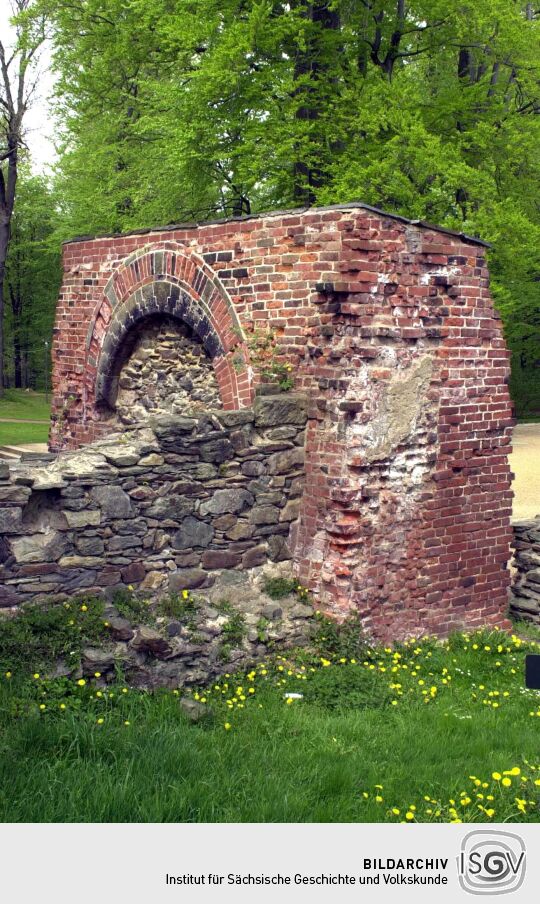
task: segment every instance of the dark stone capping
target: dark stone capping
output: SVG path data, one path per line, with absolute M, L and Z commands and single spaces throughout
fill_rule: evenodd
M 407 218 L 396 213 L 385 211 L 360 201 L 353 201 L 348 203 L 315 207 L 307 207 L 277 210 L 211 220 L 195 221 L 144 228 L 123 233 L 112 233 L 100 235 L 80 235 L 64 242 L 65 245 L 86 241 L 108 239 L 122 236 L 139 235 L 145 235 L 182 230 L 195 230 L 205 226 L 248 221 L 321 212 L 359 209 L 368 211 L 385 218 L 406 224 L 452 236 L 460 239 L 466 243 L 474 244 L 490 248 L 491 244 L 479 238 L 451 230 L 420 220 Z

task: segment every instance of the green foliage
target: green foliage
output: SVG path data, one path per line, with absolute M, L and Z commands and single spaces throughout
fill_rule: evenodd
M 264 643 L 267 641 L 267 630 L 270 623 L 268 619 L 264 617 L 260 617 L 256 625 L 257 634 L 259 642 Z
M 103 612 L 103 603 L 98 599 L 81 597 L 68 603 L 46 607 L 35 605 L 26 606 L 18 617 L 0 620 L 0 672 L 29 673 L 45 668 L 50 668 L 58 658 L 64 657 L 68 663 L 76 666 L 82 649 L 86 645 L 98 642 L 107 635 Z
M 378 671 L 360 670 L 353 665 L 344 665 L 338 668 L 318 668 L 303 688 L 305 702 L 332 710 L 342 711 L 351 709 L 356 710 L 368 708 L 381 707 L 390 703 L 392 695 L 388 687 L 388 683 Z
M 0 673 L 0 819 L 6 822 L 365 822 L 539 822 L 538 695 L 523 689 L 524 654 L 539 651 L 537 642 L 522 643 L 504 632 L 455 634 L 447 644 L 424 638 L 393 648 L 370 647 L 364 661 L 343 663 L 327 651 L 325 659 L 308 667 L 298 664 L 294 652 L 259 664 L 244 675 L 226 675 L 192 696 L 210 715 L 190 723 L 180 706 L 178 690 L 143 692 L 118 684 L 92 680 L 32 678 L 23 684 Z M 383 683 L 396 694 L 389 704 Z
M 5 279 L 5 371 L 10 385 L 44 390 L 47 384 L 50 390 L 50 350 L 55 308 L 61 277 L 59 242 L 53 237 L 59 222 L 59 214 L 52 188 L 45 177 L 31 174 L 27 167 L 21 167 L 17 187 L 17 193 L 11 227 L 11 235 Z
M 264 592 L 272 599 L 277 600 L 284 598 L 290 594 L 294 594 L 303 602 L 310 602 L 310 593 L 308 589 L 302 585 L 295 578 L 277 577 L 265 577 L 263 585 Z
M 120 589 L 115 592 L 112 599 L 112 604 L 123 617 L 139 624 L 148 624 L 154 620 L 154 612 L 148 600 L 128 589 Z
M 272 599 L 277 600 L 281 599 L 295 592 L 297 585 L 297 580 L 281 577 L 272 577 L 270 578 L 265 578 L 263 585 L 264 592 Z
M 222 627 L 222 634 L 225 645 L 234 648 L 239 647 L 242 643 L 246 634 L 246 626 L 245 617 L 243 613 L 239 611 L 231 611 L 227 620 Z
M 221 643 L 218 650 L 218 658 L 220 662 L 225 663 L 229 662 L 231 657 L 232 647 L 231 643 Z
M 220 647 L 219 654 L 221 661 L 225 662 L 229 661 L 232 649 L 241 645 L 247 632 L 245 616 L 242 612 L 238 610 L 227 600 L 223 599 L 216 603 L 215 607 L 220 614 L 227 617 L 226 621 L 222 626 L 222 633 L 223 641 Z
M 284 3 L 279 0 L 196 0 L 188 4 L 175 0 L 91 0 L 76 4 L 63 0 L 37 0 L 35 14 L 48 16 L 53 37 L 61 150 L 55 189 L 60 218 L 55 237 L 126 230 L 161 223 L 226 216 L 281 207 L 360 200 L 403 214 L 482 236 L 494 244 L 489 256 L 494 292 L 512 353 L 512 390 L 520 414 L 540 411 L 539 191 L 540 185 L 540 88 L 538 79 L 540 14 L 530 4 L 488 0 L 449 5 L 441 0 L 416 0 L 403 6 L 394 0 L 357 4 L 344 0 Z M 289 389 L 291 376 L 270 366 L 271 377 Z
M 316 650 L 322 655 L 330 654 L 337 657 L 354 658 L 360 659 L 366 652 L 368 645 L 359 617 L 354 615 L 340 623 L 319 613 L 316 613 L 317 628 L 313 642 Z
M 264 382 L 274 383 L 285 392 L 293 388 L 294 382 L 292 375 L 292 365 L 281 360 L 276 334 L 273 330 L 269 329 L 256 329 L 247 336 L 246 342 L 249 349 L 251 363 L 258 370 Z
M 226 615 L 234 612 L 234 608 L 230 602 L 226 599 L 222 599 L 215 603 L 215 607 L 217 611 L 221 614 Z
M 199 608 L 199 603 L 188 591 L 184 591 L 184 594 L 170 593 L 159 601 L 158 608 L 159 613 L 168 617 L 180 620 L 192 619 Z

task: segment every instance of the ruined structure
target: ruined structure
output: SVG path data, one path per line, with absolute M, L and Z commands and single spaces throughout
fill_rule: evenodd
M 188 458 L 209 424 L 202 411 L 210 406 L 225 432 L 227 412 L 245 413 L 248 431 L 234 441 L 221 462 L 211 457 L 212 473 L 199 476 L 192 509 L 154 512 L 145 537 L 167 536 L 128 563 L 130 582 L 142 586 L 153 571 L 194 569 L 205 573 L 200 584 L 211 583 L 219 572 L 277 558 L 277 536 L 285 539 L 298 578 L 310 588 L 319 607 L 340 617 L 357 610 L 368 632 L 383 639 L 503 622 L 507 606 L 511 492 L 507 459 L 512 421 L 508 388 L 508 355 L 490 296 L 484 242 L 355 204 L 332 208 L 286 212 L 102 238 L 80 238 L 64 245 L 64 277 L 55 326 L 52 450 L 76 449 L 142 417 L 169 413 L 172 432 L 175 419 L 191 418 L 187 439 L 180 429 L 172 455 L 186 455 L 192 468 L 202 461 Z M 296 412 L 308 400 L 305 445 L 305 486 L 300 493 L 305 439 L 297 415 L 265 422 L 256 388 L 261 376 L 260 334 L 275 339 L 280 361 L 292 364 Z M 18 506 L 5 555 L 12 593 L 24 566 L 16 549 L 34 493 L 24 500 L 8 491 L 0 499 L 4 521 Z M 143 499 L 141 482 L 161 500 L 160 479 L 172 480 L 172 460 L 156 467 L 140 455 L 122 491 L 133 500 Z M 246 493 L 246 509 L 268 510 L 261 521 L 236 509 L 211 510 L 218 493 Z M 103 512 L 102 503 L 80 479 L 75 497 L 59 486 L 59 498 L 81 498 L 81 509 Z M 172 565 L 156 568 L 163 542 Z M 187 539 L 179 549 L 170 539 L 180 533 Z M 243 520 L 254 528 L 248 538 L 241 535 Z M 213 529 L 209 543 L 194 540 Z M 112 566 L 121 584 L 127 577 Z

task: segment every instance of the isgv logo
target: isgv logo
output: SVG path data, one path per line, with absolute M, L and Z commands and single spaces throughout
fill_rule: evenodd
M 460 885 L 468 893 L 480 895 L 495 895 L 513 892 L 521 886 L 525 878 L 526 862 L 525 844 L 519 836 L 511 833 L 488 830 L 478 830 L 469 833 L 463 838 L 460 853 L 457 859 L 458 872 Z

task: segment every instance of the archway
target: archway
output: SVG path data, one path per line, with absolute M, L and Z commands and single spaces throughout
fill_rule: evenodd
M 253 399 L 253 381 L 247 348 L 239 322 L 228 294 L 214 272 L 199 258 L 171 242 L 140 250 L 125 260 L 109 279 L 100 305 L 94 316 L 87 335 L 87 358 L 85 370 L 85 400 L 98 412 L 113 409 L 118 385 L 118 360 L 123 346 L 141 325 L 156 317 L 167 317 L 186 326 L 202 345 L 212 362 L 223 408 L 232 409 L 249 406 Z

